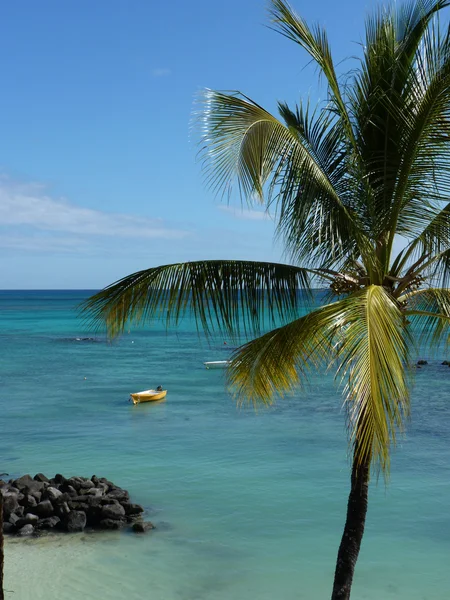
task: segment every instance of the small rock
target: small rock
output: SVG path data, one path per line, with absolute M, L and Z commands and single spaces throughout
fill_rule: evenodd
M 20 518 L 19 516 L 13 513 L 13 514 L 10 515 L 8 520 L 12 525 L 16 525 L 18 521 Z
M 72 511 L 67 515 L 66 526 L 68 532 L 72 532 L 83 531 L 86 525 L 86 514 L 81 511 Z
M 16 494 L 6 493 L 3 497 L 3 508 L 4 518 L 7 519 L 14 511 L 15 513 L 19 506 L 18 500 L 18 496 Z
M 19 518 L 16 524 L 17 528 L 21 528 L 26 525 L 29 524 L 33 525 L 36 524 L 39 519 L 40 518 L 36 515 L 31 513 L 27 513 L 24 517 Z
M 48 500 L 44 500 L 35 506 L 31 511 L 42 519 L 52 516 L 54 509 L 52 503 Z
M 63 503 L 58 505 L 54 508 L 56 516 L 58 516 L 62 519 L 64 519 L 66 515 L 70 514 L 70 509 L 67 502 L 63 502 Z
M 67 484 L 69 485 L 78 492 L 80 490 L 81 486 L 80 481 L 79 482 L 78 478 L 72 477 L 71 478 L 67 480 Z
M 37 529 L 41 530 L 45 530 L 52 529 L 58 526 L 61 522 L 60 518 L 56 516 L 52 516 L 47 518 L 39 520 L 35 527 Z
M 88 489 L 95 488 L 95 484 L 90 480 L 89 479 L 80 483 L 82 489 Z
M 122 502 L 122 507 L 124 508 L 126 516 L 127 515 L 137 515 L 143 512 L 145 512 L 144 511 L 143 507 L 137 504 L 135 504 L 127 502 Z
M 125 525 L 125 521 L 121 520 L 106 518 L 107 519 L 102 519 L 99 523 L 99 527 L 103 529 L 106 529 L 115 530 L 119 529 Z
M 89 508 L 88 504 L 81 502 L 69 501 L 67 504 L 71 510 L 80 511 L 86 512 Z
M 36 501 L 36 503 L 39 503 L 41 501 L 42 497 L 42 493 L 41 491 L 33 490 L 35 491 L 31 491 L 29 495 L 33 497 Z
M 54 500 L 53 501 L 54 506 L 70 501 L 73 497 L 69 495 L 71 494 L 66 493 L 63 493 L 59 496 Z
M 33 525 L 29 524 L 26 524 L 18 530 L 17 534 L 21 536 L 26 536 L 31 535 L 34 533 L 34 529 Z
M 102 506 L 101 514 L 104 519 L 122 519 L 125 515 L 125 511 L 123 507 L 119 504 L 110 504 Z
M 426 360 L 420 359 L 422 360 L 417 361 L 417 365 L 428 365 L 428 362 Z
M 62 492 L 58 489 L 54 487 L 48 487 L 46 491 L 46 494 L 48 498 L 52 501 L 57 500 L 61 495 L 62 497 Z
M 9 534 L 13 533 L 16 529 L 15 525 L 9 522 L 4 522 L 3 525 L 3 533 L 8 534 Z
M 24 506 L 29 508 L 34 507 L 37 505 L 36 499 L 31 495 L 27 495 L 26 494 L 20 503 Z
M 108 498 L 115 499 L 119 501 L 129 501 L 129 495 L 127 491 L 120 488 L 109 489 L 108 495 L 107 493 Z
M 13 481 L 15 487 L 20 491 L 25 487 L 33 483 L 34 481 L 32 477 L 28 474 L 27 474 Z
M 88 494 L 89 495 L 82 496 L 82 502 L 86 504 L 91 507 L 92 506 L 97 506 L 97 507 L 101 506 L 102 502 L 102 497 L 94 495 Z
M 106 488 L 115 488 L 116 486 L 110 481 L 103 477 L 102 478 L 98 478 L 99 483 L 104 484 L 108 487 Z
M 43 483 L 44 482 L 48 483 L 49 481 L 49 480 L 44 474 L 40 473 L 39 473 L 35 475 L 33 479 L 36 481 Z
M 137 533 L 144 533 L 150 530 L 155 529 L 155 526 L 149 521 L 145 522 L 139 521 L 140 522 L 135 522 L 132 526 L 132 530 Z
M 57 484 L 62 484 L 66 483 L 67 479 L 62 475 L 60 474 L 56 474 L 54 478 L 54 482 Z

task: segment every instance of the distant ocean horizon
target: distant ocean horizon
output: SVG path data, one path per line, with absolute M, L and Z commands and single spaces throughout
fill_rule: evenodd
M 104 332 L 92 332 L 75 309 L 93 290 L 60 290 L 0 290 L 1 470 L 14 477 L 27 473 L 105 476 L 130 491 L 133 500 L 143 505 L 157 529 L 144 536 L 113 532 L 50 536 L 25 540 L 7 538 L 5 549 L 5 588 L 15 600 L 73 599 L 77 594 L 86 598 L 174 600 L 322 600 L 330 597 L 337 551 L 344 524 L 350 476 L 344 411 L 331 374 L 317 373 L 304 393 L 296 393 L 267 409 L 237 408 L 226 391 L 222 371 L 206 371 L 203 361 L 227 359 L 230 349 L 219 336 L 207 342 L 197 331 L 192 320 L 186 317 L 177 329 L 167 331 L 164 324 L 157 322 L 142 330 L 132 330 L 110 344 Z M 352 593 L 354 600 L 446 600 L 450 586 L 450 443 L 450 369 L 440 363 L 449 357 L 438 351 L 435 355 L 420 354 L 430 363 L 416 372 L 412 401 L 412 418 L 392 455 L 391 477 L 387 486 L 374 478 L 370 486 L 368 519 Z M 151 405 L 131 406 L 128 393 L 162 384 L 168 391 L 167 402 Z

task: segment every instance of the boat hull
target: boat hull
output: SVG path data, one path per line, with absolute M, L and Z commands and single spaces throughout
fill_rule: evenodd
M 145 402 L 151 402 L 161 400 L 165 398 L 167 394 L 167 389 L 159 392 L 152 390 L 146 391 L 133 394 L 129 394 L 134 404 L 137 404 Z
M 228 367 L 230 363 L 230 361 L 225 360 L 223 361 L 214 361 L 204 362 L 204 364 L 206 369 L 223 369 Z

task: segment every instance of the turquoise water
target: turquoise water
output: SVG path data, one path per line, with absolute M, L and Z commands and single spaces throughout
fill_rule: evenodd
M 158 530 L 141 538 L 126 533 L 84 534 L 28 540 L 7 540 L 5 587 L 13 600 L 72 599 L 77 592 L 85 598 L 172 600 L 310 600 L 329 599 L 337 550 L 344 523 L 349 479 L 344 415 L 330 376 L 315 377 L 307 393 L 286 399 L 268 410 L 237 409 L 225 391 L 222 372 L 204 370 L 202 361 L 226 359 L 228 352 L 221 339 L 207 345 L 187 320 L 177 332 L 166 333 L 161 324 L 148 331 L 131 332 L 113 344 L 87 330 L 73 309 L 87 294 L 78 292 L 0 292 L 0 372 L 2 415 L 0 422 L 1 470 L 14 475 L 38 472 L 105 476 L 129 490 L 134 500 L 144 505 Z M 393 456 L 391 482 L 387 488 L 382 481 L 371 487 L 368 519 L 353 589 L 353 600 L 433 600 L 449 598 L 450 583 L 450 411 L 449 398 L 450 370 L 436 358 L 417 373 L 413 401 L 413 420 Z M 169 389 L 167 402 L 133 407 L 127 401 L 128 393 L 161 384 Z M 76 341 L 89 335 L 96 341 Z

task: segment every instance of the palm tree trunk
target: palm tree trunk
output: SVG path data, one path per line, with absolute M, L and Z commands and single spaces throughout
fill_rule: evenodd
M 331 600 L 348 600 L 350 595 L 354 571 L 358 556 L 364 531 L 368 502 L 368 492 L 370 469 L 370 461 L 357 465 L 354 457 L 352 470 L 351 483 L 351 490 L 349 496 L 346 521 L 342 538 L 338 553 L 333 590 Z
M 3 523 L 3 495 L 0 490 L 0 600 L 4 600 L 3 580 L 4 562 L 4 546 Z

